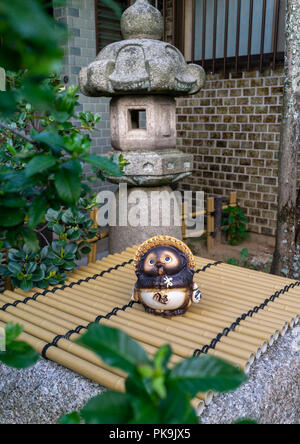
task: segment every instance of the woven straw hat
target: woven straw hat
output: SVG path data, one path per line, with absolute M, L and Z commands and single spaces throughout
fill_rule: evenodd
M 168 236 L 164 235 L 157 235 L 147 240 L 139 246 L 135 256 L 134 261 L 135 271 L 137 271 L 138 264 L 144 254 L 154 247 L 164 245 L 171 246 L 176 248 L 186 255 L 188 259 L 188 266 L 191 270 L 195 270 L 196 265 L 194 257 L 191 251 L 185 243 L 180 240 L 173 237 Z

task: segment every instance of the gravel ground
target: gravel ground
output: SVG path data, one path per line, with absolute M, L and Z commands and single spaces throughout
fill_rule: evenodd
M 300 424 L 300 326 L 293 330 L 289 331 L 285 337 L 281 338 L 252 366 L 248 382 L 235 392 L 222 395 L 215 399 L 210 406 L 206 408 L 200 418 L 202 423 L 231 423 L 239 418 L 246 417 L 256 419 L 259 423 L 288 424 Z M 89 398 L 97 395 L 105 389 L 99 385 L 55 363 L 41 359 L 34 367 L 23 371 L 12 369 L 0 364 L 0 424 L 56 424 L 61 415 L 81 408 Z
M 80 409 L 86 402 L 89 399 L 104 391 L 104 387 L 53 362 L 45 360 L 42 357 L 35 366 L 25 370 L 20 370 L 12 369 L 4 365 L 0 365 L 0 424 L 56 424 L 62 415 Z
M 285 337 L 280 337 L 276 343 L 257 361 L 253 365 L 251 368 L 248 382 L 246 383 L 235 392 L 223 394 L 214 399 L 210 406 L 206 408 L 200 418 L 202 423 L 211 424 L 231 423 L 241 418 L 251 418 L 256 420 L 261 424 L 300 424 L 300 325 L 292 330 L 289 330 Z

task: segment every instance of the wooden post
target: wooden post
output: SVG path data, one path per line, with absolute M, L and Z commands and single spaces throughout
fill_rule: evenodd
M 12 287 L 11 279 L 10 277 L 6 277 L 5 282 L 5 290 L 13 290 L 13 285 Z M 8 255 L 9 249 L 7 249 L 5 251 L 6 259 L 6 263 L 7 265 L 9 260 Z
M 215 237 L 214 239 L 216 243 L 221 243 L 221 236 L 222 216 L 222 196 L 219 195 L 214 197 L 214 206 L 215 210 L 214 225 L 214 229 Z
M 95 241 L 91 243 L 91 250 L 89 254 L 88 255 L 88 263 L 91 263 L 96 262 L 97 258 L 97 241 Z M 98 227 L 97 218 L 97 213 L 98 209 L 96 208 L 92 210 L 90 214 L 91 220 L 92 218 L 94 222 L 93 224 L 93 228 L 97 228 Z
M 230 195 L 230 200 L 229 204 L 232 208 L 233 207 L 237 206 L 237 193 L 235 192 L 231 192 Z
M 214 204 L 214 199 L 215 198 L 211 197 L 207 199 L 207 247 L 208 251 L 214 247 L 214 213 L 215 209 Z
M 182 205 L 182 238 L 183 240 L 186 239 L 186 228 L 185 217 L 186 205 L 184 202 Z

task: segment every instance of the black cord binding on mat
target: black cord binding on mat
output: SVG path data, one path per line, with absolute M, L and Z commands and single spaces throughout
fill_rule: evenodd
M 133 262 L 133 259 L 128 260 L 130 261 L 126 261 L 121 264 L 117 264 L 116 266 L 108 268 L 109 269 L 104 270 L 99 273 L 95 274 L 84 279 L 81 279 L 75 282 L 71 282 L 71 283 L 67 285 L 63 285 L 59 287 L 55 287 L 50 290 L 45 290 L 42 292 L 36 292 L 32 297 L 28 297 L 23 300 L 17 300 L 12 303 L 7 303 L 1 307 L 0 308 L 1 311 L 5 311 L 8 307 L 12 306 L 16 307 L 19 303 L 27 304 L 28 301 L 32 300 L 36 300 L 38 296 L 44 296 L 50 293 L 54 294 L 55 292 L 59 290 L 63 290 L 66 288 L 71 288 L 76 285 L 79 285 L 84 282 L 88 282 L 93 279 L 94 280 L 98 278 L 98 277 L 102 277 L 105 274 L 118 269 L 118 268 L 123 267 Z
M 116 307 L 109 313 L 105 315 L 100 315 L 94 320 L 96 321 L 91 322 L 86 326 L 81 326 L 83 325 L 78 326 L 74 329 L 70 330 L 64 335 L 57 335 L 53 340 L 51 343 L 46 344 L 42 350 L 41 355 L 43 358 L 47 359 L 46 354 L 47 350 L 52 346 L 57 346 L 58 341 L 61 339 L 70 339 L 71 335 L 75 333 L 79 334 L 82 330 L 86 330 L 89 326 L 93 324 L 98 323 L 103 319 L 108 319 L 112 316 L 116 315 L 118 311 L 123 310 L 121 311 L 125 311 L 127 308 L 131 308 L 137 302 L 133 301 L 130 301 L 129 303 L 120 308 L 121 307 Z
M 274 302 L 282 294 L 287 293 L 291 289 L 295 288 L 296 286 L 300 286 L 300 281 L 295 281 L 297 282 L 292 283 L 277 291 L 269 298 L 265 299 L 263 303 L 258 306 L 256 306 L 252 309 L 238 317 L 229 327 L 224 328 L 222 332 L 217 335 L 211 342 L 209 345 L 205 345 L 200 349 L 196 349 L 193 354 L 193 356 L 198 356 L 202 354 L 207 354 L 210 349 L 215 349 L 216 345 L 223 337 L 228 335 L 231 331 L 235 331 L 236 327 L 241 324 L 239 323 L 244 320 L 248 317 L 252 317 L 256 313 L 265 308 L 270 302 Z
M 61 339 L 70 339 L 71 335 L 75 333 L 79 334 L 82 330 L 87 329 L 91 324 L 98 323 L 103 319 L 110 319 L 110 317 L 117 315 L 118 311 L 124 311 L 128 308 L 131 308 L 134 304 L 139 302 L 134 301 L 130 301 L 130 302 L 122 307 L 116 307 L 110 312 L 105 315 L 100 315 L 96 317 L 95 321 L 90 323 L 86 326 L 79 326 L 74 329 L 70 330 L 64 335 L 59 335 L 54 338 L 52 342 L 45 345 L 40 355 L 47 360 L 46 353 L 50 346 L 57 346 L 58 341 Z M 200 269 L 196 270 L 195 274 L 200 272 L 205 271 L 212 266 L 215 266 L 223 262 L 219 261 L 214 263 L 210 263 L 206 265 Z

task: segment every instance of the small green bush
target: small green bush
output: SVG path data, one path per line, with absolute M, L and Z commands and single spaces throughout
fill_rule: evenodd
M 224 211 L 225 215 L 222 221 L 223 226 L 223 230 L 227 232 L 228 239 L 228 243 L 232 245 L 236 245 L 240 243 L 245 239 L 249 238 L 249 234 L 247 230 L 247 226 L 246 226 L 248 222 L 246 218 L 244 213 L 239 206 L 232 207 L 228 206 Z

